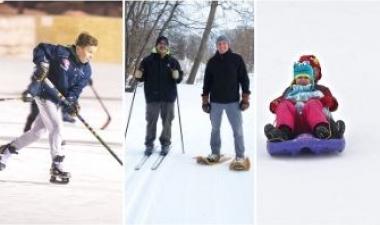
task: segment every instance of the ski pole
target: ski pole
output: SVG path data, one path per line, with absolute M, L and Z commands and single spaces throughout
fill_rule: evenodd
M 128 118 L 125 132 L 125 137 L 126 139 L 128 129 L 130 122 L 131 117 L 134 103 L 135 98 L 137 89 L 137 83 L 135 86 L 133 95 L 131 104 L 130 106 Z
M 118 162 L 121 165 L 123 165 L 122 161 L 120 159 L 112 150 L 93 129 L 83 118 L 79 113 L 76 113 L 77 118 L 81 121 L 84 125 L 95 137 L 106 149 Z M 44 81 L 48 86 L 50 88 L 57 94 L 59 99 L 66 105 L 69 105 L 69 103 L 67 100 L 58 90 L 51 82 L 48 78 L 45 78 Z
M 180 109 L 179 99 L 178 90 L 177 91 L 177 107 L 178 113 L 179 123 L 180 131 L 181 139 L 182 149 L 182 153 L 185 154 L 184 143 L 183 135 L 182 126 L 181 118 Z
M 108 126 L 111 121 L 111 116 L 109 112 L 101 99 L 101 98 L 98 94 L 96 90 L 91 83 L 90 86 L 95 96 L 101 105 L 101 106 L 107 115 L 107 120 L 104 124 L 100 129 L 103 130 Z

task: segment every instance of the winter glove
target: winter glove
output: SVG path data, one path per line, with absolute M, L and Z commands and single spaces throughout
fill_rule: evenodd
M 207 95 L 202 95 L 202 110 L 206 113 L 210 113 L 211 109 L 211 106 L 209 102 L 209 96 Z
M 80 107 L 77 101 L 72 97 L 68 97 L 67 100 L 66 105 L 63 101 L 61 104 L 63 108 L 63 112 L 65 112 L 71 115 L 72 116 L 74 116 L 79 113 L 80 109 Z
M 137 79 L 142 79 L 143 73 L 139 68 L 138 70 L 136 70 L 134 77 Z
M 242 100 L 241 100 L 239 105 L 240 109 L 241 110 L 243 111 L 249 108 L 249 94 L 244 94 L 243 92 L 242 96 Z
M 177 70 L 172 70 L 172 77 L 174 80 L 178 80 L 179 78 L 179 71 Z
M 21 98 L 23 102 L 33 102 L 33 100 L 34 100 L 32 95 L 27 91 L 29 90 L 25 90 L 22 94 Z

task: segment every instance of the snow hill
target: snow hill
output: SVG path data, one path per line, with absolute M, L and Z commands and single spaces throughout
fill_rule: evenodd
M 201 109 L 201 85 L 190 85 L 180 84 L 178 86 L 186 154 L 182 154 L 177 109 L 172 129 L 172 149 L 158 170 L 152 172 L 150 168 L 158 154 L 153 155 L 140 171 L 135 171 L 134 167 L 143 155 L 145 131 L 145 100 L 142 86 L 138 88 L 129 129 L 126 140 L 125 195 L 125 223 L 131 224 L 253 224 L 254 213 L 253 193 L 254 189 L 253 168 L 248 172 L 235 172 L 228 170 L 229 162 L 209 167 L 197 165 L 193 157 L 200 155 L 206 155 L 210 153 L 209 141 L 211 129 L 209 118 Z M 254 128 L 254 114 L 255 106 L 243 113 L 246 152 L 254 166 L 254 139 L 255 135 Z M 234 157 L 233 136 L 227 119 L 224 114 L 222 125 L 222 153 Z M 131 102 L 132 94 L 128 93 L 125 98 L 125 107 L 129 109 Z M 158 132 L 158 137 L 162 128 L 159 121 Z M 156 140 L 157 153 L 160 147 L 158 140 Z
M 78 120 L 75 124 L 64 124 L 64 131 L 63 138 L 68 142 L 64 148 L 66 152 L 65 167 L 72 173 L 72 177 L 68 185 L 49 184 L 49 170 L 51 162 L 47 135 L 39 141 L 21 150 L 19 154 L 10 159 L 6 169 L 0 172 L 0 224 L 7 224 L 17 223 L 22 224 L 122 224 L 122 185 L 123 171 L 121 167 Z M 121 117 L 121 86 L 122 82 L 121 65 L 93 63 L 94 85 L 100 95 L 104 97 L 104 102 L 111 113 L 112 121 L 105 131 L 99 129 L 106 120 L 106 116 L 89 88 L 85 88 L 80 103 L 82 108 L 81 114 L 113 150 L 122 157 L 121 141 L 122 137 L 120 125 Z M 0 97 L 18 97 L 28 84 L 33 68 L 32 60 L 21 60 L 6 58 L 1 58 Z M 22 134 L 25 122 L 30 109 L 29 104 L 18 101 L 0 102 L 0 144 L 5 144 Z
M 286 2 L 258 1 L 256 5 L 256 37 L 255 50 L 256 57 L 257 91 L 258 106 L 256 131 L 258 140 L 257 145 L 257 225 L 332 225 L 379 224 L 378 209 L 380 183 L 378 179 L 380 171 L 380 152 L 378 147 L 379 135 L 378 105 L 380 76 L 378 72 L 380 45 L 380 28 L 375 24 L 380 18 L 380 3 L 375 1 L 360 2 L 326 1 L 300 1 Z M 320 83 L 329 87 L 340 103 L 338 111 L 333 114 L 335 118 L 345 120 L 347 125 L 346 137 L 347 145 L 345 151 L 339 155 L 316 157 L 284 158 L 272 158 L 266 152 L 266 141 L 262 130 L 265 124 L 274 120 L 274 116 L 269 111 L 268 106 L 270 101 L 281 93 L 291 80 L 293 64 L 301 54 L 315 54 L 320 60 L 323 76 Z

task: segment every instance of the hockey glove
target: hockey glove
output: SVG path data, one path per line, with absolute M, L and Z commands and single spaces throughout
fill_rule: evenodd
M 43 62 L 39 63 L 36 67 L 36 71 L 35 69 L 33 76 L 33 80 L 42 81 L 43 81 L 44 78 L 47 77 L 49 70 L 49 64 L 45 62 Z
M 71 115 L 72 116 L 74 116 L 79 113 L 80 109 L 79 103 L 74 99 L 74 98 L 71 97 L 67 98 L 67 100 L 68 103 L 62 103 L 63 111 Z
M 33 100 L 34 100 L 32 95 L 27 91 L 29 90 L 25 90 L 22 94 L 21 98 L 23 102 L 33 102 Z

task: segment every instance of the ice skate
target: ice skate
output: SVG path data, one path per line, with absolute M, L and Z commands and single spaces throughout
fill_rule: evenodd
M 53 183 L 65 184 L 69 183 L 69 178 L 70 180 L 71 174 L 68 172 L 64 171 L 62 167 L 62 163 L 64 158 L 64 156 L 56 156 L 53 160 L 53 162 L 50 171 L 51 179 L 50 177 L 50 182 Z
M 15 147 L 13 146 L 10 143 L 5 145 L 0 146 L 0 171 L 5 169 L 6 167 L 6 162 L 12 153 L 13 154 L 18 154 Z

